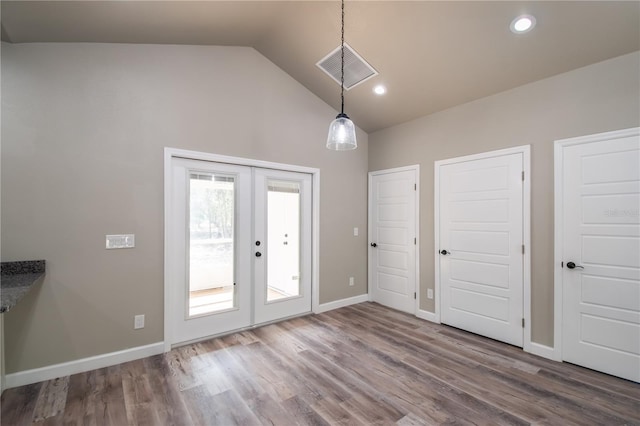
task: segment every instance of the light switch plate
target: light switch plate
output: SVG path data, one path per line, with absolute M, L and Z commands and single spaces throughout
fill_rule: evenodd
M 360 235 L 359 234 L 359 229 L 356 227 L 354 227 L 353 231 L 353 235 L 356 236 Z
M 106 249 L 112 249 L 135 248 L 135 234 L 119 234 L 117 235 L 106 235 Z

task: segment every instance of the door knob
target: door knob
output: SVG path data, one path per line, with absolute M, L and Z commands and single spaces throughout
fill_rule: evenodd
M 441 249 L 440 254 L 444 255 L 448 255 L 452 253 L 450 252 L 449 252 L 445 249 L 443 250 L 442 251 Z
M 261 252 L 256 252 L 255 255 L 257 257 L 261 257 L 262 256 Z
M 572 269 L 579 268 L 584 269 L 584 267 L 580 265 L 576 265 L 575 263 L 570 261 L 571 262 L 567 262 L 567 265 L 566 263 L 568 269 Z
M 378 246 L 377 245 L 375 242 L 370 244 L 372 248 L 373 246 L 374 248 Z

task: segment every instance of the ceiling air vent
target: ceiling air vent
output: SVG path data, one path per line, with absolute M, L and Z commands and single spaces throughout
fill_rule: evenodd
M 345 61 L 344 70 L 344 86 L 346 90 L 350 89 L 372 77 L 379 73 L 346 43 L 345 44 L 344 57 Z M 341 65 L 341 46 L 338 46 L 335 50 L 319 61 L 316 65 L 340 85 Z

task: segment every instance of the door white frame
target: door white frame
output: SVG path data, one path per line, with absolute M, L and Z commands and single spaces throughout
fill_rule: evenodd
M 415 230 L 416 234 L 415 255 L 415 290 L 417 294 L 414 306 L 414 314 L 418 314 L 420 303 L 420 297 L 421 293 L 420 286 L 420 223 L 420 165 L 412 165 L 408 166 L 400 167 L 395 168 L 368 172 L 368 241 L 372 241 L 373 230 L 372 223 L 372 211 L 373 205 L 372 189 L 373 191 L 372 180 L 373 176 L 406 171 L 414 171 L 416 180 L 415 201 Z M 369 283 L 370 270 L 368 266 L 368 279 L 367 277 L 368 297 L 369 301 L 373 301 L 373 296 L 372 287 Z M 371 252 L 368 249 L 368 265 L 372 265 Z
M 164 348 L 165 352 L 171 351 L 171 325 L 173 320 L 169 294 L 170 294 L 169 279 L 171 275 L 171 262 L 169 262 L 168 237 L 170 231 L 169 227 L 171 222 L 171 166 L 172 158 L 181 158 L 230 164 L 312 174 L 312 180 L 312 274 L 311 278 L 312 294 L 312 312 L 318 312 L 319 302 L 319 218 L 320 206 L 320 169 L 238 157 L 165 147 L 164 152 L 164 277 Z
M 523 350 L 527 352 L 534 352 L 531 340 L 531 259 L 530 226 L 530 145 L 520 146 L 437 161 L 434 162 L 434 286 L 434 296 L 435 308 L 434 322 L 440 323 L 440 265 L 439 258 L 440 236 L 440 202 L 440 167 L 451 164 L 521 153 L 523 157 L 524 180 L 523 185 L 523 241 L 525 248 L 523 263 L 523 315 L 525 320 Z
M 564 202 L 563 186 L 562 177 L 564 172 L 563 161 L 563 149 L 569 146 L 590 143 L 612 139 L 634 136 L 640 134 L 640 127 L 626 129 L 558 140 L 554 141 L 554 256 L 554 338 L 553 359 L 557 361 L 562 361 L 562 334 L 563 324 L 562 320 L 563 316 L 563 277 L 561 263 L 564 244 L 563 235 L 563 226 Z

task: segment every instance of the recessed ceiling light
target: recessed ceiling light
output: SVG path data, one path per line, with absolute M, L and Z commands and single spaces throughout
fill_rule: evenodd
M 375 94 L 380 95 L 382 95 L 386 93 L 386 87 L 382 85 L 376 85 L 373 90 Z
M 536 20 L 534 16 L 530 15 L 520 15 L 514 19 L 511 23 L 510 28 L 513 33 L 520 34 L 525 33 L 530 31 L 534 28 L 536 24 Z

